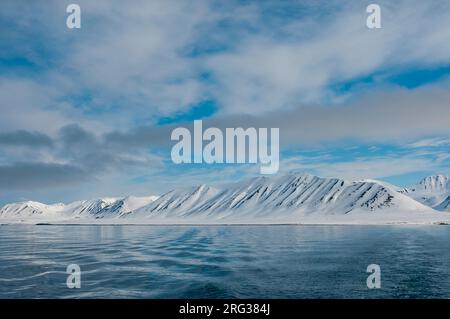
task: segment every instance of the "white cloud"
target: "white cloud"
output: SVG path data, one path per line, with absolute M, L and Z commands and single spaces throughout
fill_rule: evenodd
M 32 61 L 49 66 L 52 76 L 42 75 L 36 80 L 41 86 L 44 82 L 61 96 L 89 93 L 92 99 L 84 102 L 81 108 L 90 111 L 97 109 L 110 125 L 129 126 L 137 120 L 147 120 L 187 109 L 192 105 L 210 97 L 217 100 L 223 113 L 261 113 L 295 108 L 304 103 L 341 102 L 347 98 L 347 94 L 337 95 L 328 89 L 330 85 L 396 67 L 417 66 L 432 66 L 450 61 L 450 3 L 443 1 L 426 2 L 422 1 L 378 1 L 382 8 L 383 29 L 370 31 L 365 24 L 367 14 L 363 3 L 335 1 L 313 1 L 295 5 L 308 14 L 292 19 L 270 13 L 285 3 L 246 4 L 230 3 L 220 5 L 210 1 L 137 1 L 130 5 L 122 1 L 80 1 L 83 23 L 80 30 L 68 30 L 60 17 L 65 14 L 64 4 L 58 1 L 22 6 L 8 1 L 2 14 L 16 23 L 13 27 L 30 41 L 21 41 L 15 49 Z M 46 43 L 46 51 L 39 53 L 34 37 Z M 208 54 L 190 55 L 185 53 L 212 47 Z M 211 74 L 213 82 L 203 81 L 198 78 L 204 72 Z M 215 46 L 227 49 L 214 51 Z
M 328 88 L 329 84 L 339 83 L 394 67 L 404 67 L 410 65 L 429 66 L 450 61 L 450 7 L 448 2 L 423 2 L 399 1 L 395 3 L 381 1 L 382 10 L 383 28 L 378 30 L 369 30 L 365 24 L 365 7 L 359 2 L 347 6 L 333 15 L 317 16 L 318 22 L 309 24 L 305 23 L 286 28 L 292 33 L 298 32 L 300 40 L 273 38 L 271 34 L 260 34 L 249 38 L 236 50 L 211 57 L 208 65 L 215 73 L 219 83 L 215 93 L 224 106 L 226 112 L 252 114 L 295 107 L 303 103 L 313 103 L 322 102 L 333 97 Z M 310 36 L 304 37 L 305 32 Z
M 433 147 L 450 146 L 450 139 L 436 138 L 427 138 L 425 139 L 421 139 L 412 143 L 408 144 L 407 147 L 415 148 L 428 147 Z
M 64 125 L 75 123 L 89 130 L 96 137 L 105 131 L 115 131 L 111 138 L 124 137 L 112 146 L 100 138 L 88 149 L 83 145 L 60 148 L 55 151 L 12 149 L 0 152 L 0 163 L 4 166 L 21 159 L 31 159 L 46 163 L 79 164 L 94 167 L 106 162 L 113 172 L 85 191 L 98 194 L 102 191 L 123 192 L 142 186 L 120 184 L 133 173 L 130 167 L 138 167 L 136 175 L 148 173 L 157 179 L 143 185 L 155 190 L 180 183 L 215 181 L 239 174 L 252 174 L 257 168 L 229 167 L 216 171 L 189 171 L 170 180 L 160 157 L 148 153 L 153 143 L 169 143 L 168 128 L 134 129 L 137 123 L 151 124 L 154 118 L 185 110 L 206 98 L 215 99 L 220 105 L 222 113 L 211 121 L 212 125 L 270 127 L 281 127 L 281 143 L 287 148 L 336 144 L 342 141 L 402 143 L 427 136 L 442 135 L 442 140 L 428 140 L 412 143 L 409 147 L 440 146 L 450 133 L 449 84 L 443 83 L 414 90 L 405 90 L 389 87 L 375 92 L 335 93 L 328 86 L 370 74 L 410 67 L 431 67 L 450 64 L 450 3 L 446 1 L 382 1 L 382 30 L 368 30 L 365 25 L 365 3 L 334 1 L 311 1 L 298 4 L 308 14 L 295 21 L 281 15 L 268 14 L 286 4 L 275 2 L 242 4 L 207 1 L 170 1 L 162 0 L 126 2 L 78 0 L 82 10 L 82 30 L 68 30 L 65 26 L 65 3 L 58 1 L 25 3 L 16 1 L 4 1 L 0 16 L 10 29 L 3 24 L 0 57 L 19 56 L 37 66 L 34 72 L 0 76 L 1 132 L 23 129 L 48 133 L 52 137 Z M 291 159 L 285 162 L 284 169 L 307 168 L 316 170 L 319 175 L 353 178 L 373 178 L 441 167 L 449 154 L 441 153 L 431 160 L 425 156 L 378 157 L 374 157 L 331 163 L 328 157 L 317 158 L 314 163 L 305 160 L 298 165 Z M 211 81 L 198 78 L 205 73 L 210 76 Z

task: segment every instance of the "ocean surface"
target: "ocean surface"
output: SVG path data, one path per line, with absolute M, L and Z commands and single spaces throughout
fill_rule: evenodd
M 450 227 L 446 226 L 202 226 L 108 226 L 0 225 L 0 298 L 450 298 Z M 66 268 L 69 264 L 79 264 L 81 271 L 81 288 L 69 289 L 66 284 L 67 277 Z M 381 289 L 368 289 L 366 280 L 369 275 L 366 271 L 369 264 L 379 264 L 381 271 Z

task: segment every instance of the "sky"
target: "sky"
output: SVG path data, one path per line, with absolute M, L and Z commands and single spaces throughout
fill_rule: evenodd
M 0 15 L 0 203 L 33 200 L 49 203 L 115 196 L 160 194 L 174 188 L 204 183 L 219 184 L 259 175 L 259 164 L 174 164 L 171 159 L 171 131 L 178 126 L 191 128 L 194 120 L 202 119 L 205 127 L 280 127 L 280 174 L 292 172 L 308 172 L 319 176 L 349 179 L 379 179 L 401 186 L 411 185 L 428 175 L 450 172 L 450 2 L 445 0 L 353 1 L 329 0 L 294 1 L 206 0 L 184 1 L 161 0 L 135 1 L 48 1 L 2 0 Z M 381 6 L 381 29 L 368 29 L 366 8 L 371 2 Z M 81 29 L 68 29 L 66 8 L 72 2 L 81 7 Z

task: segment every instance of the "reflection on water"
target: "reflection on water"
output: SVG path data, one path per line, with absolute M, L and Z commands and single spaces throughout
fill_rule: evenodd
M 0 230 L 0 298 L 100 298 L 335 298 L 450 298 L 450 228 L 445 226 L 77 226 L 63 226 L 1 225 Z M 70 264 L 79 264 L 82 271 L 82 289 L 68 289 L 66 285 L 66 267 Z M 368 289 L 366 285 L 366 269 L 369 264 L 379 264 L 381 268 L 381 289 Z

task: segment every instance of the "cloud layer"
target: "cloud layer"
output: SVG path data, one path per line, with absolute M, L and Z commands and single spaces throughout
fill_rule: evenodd
M 382 30 L 366 29 L 366 4 L 352 1 L 194 1 L 138 0 L 131 4 L 121 1 L 76 1 L 82 7 L 82 29 L 67 30 L 65 3 L 58 1 L 37 2 L 5 0 L 0 14 L 0 191 L 15 199 L 22 191 L 53 199 L 55 194 L 38 192 L 36 188 L 59 190 L 62 186 L 71 188 L 74 197 L 82 190 L 95 196 L 111 192 L 123 194 L 143 187 L 145 192 L 159 192 L 182 182 L 217 180 L 225 169 L 229 176 L 252 174 L 253 168 L 241 167 L 209 169 L 173 166 L 170 162 L 170 131 L 177 126 L 192 126 L 185 115 L 208 101 L 215 105 L 204 121 L 204 127 L 279 127 L 285 168 L 306 169 L 329 175 L 381 177 L 385 174 L 397 175 L 426 170 L 427 165 L 436 169 L 448 167 L 448 143 L 442 142 L 450 138 L 450 82 L 447 76 L 450 63 L 450 3 L 444 0 L 424 1 L 378 1 L 382 8 Z M 391 81 L 394 76 L 410 70 L 442 70 L 446 73 L 414 88 Z M 346 159 L 337 158 L 333 149 L 364 145 L 367 149 L 378 144 L 389 144 L 383 150 L 358 157 L 350 150 Z M 292 154 L 310 150 L 327 153 L 319 163 L 314 160 L 317 154 L 304 158 Z M 385 155 L 386 148 L 392 147 L 398 150 L 405 145 L 414 150 L 407 154 Z M 166 125 L 157 124 L 166 118 L 178 120 Z M 431 146 L 440 149 L 427 154 Z

